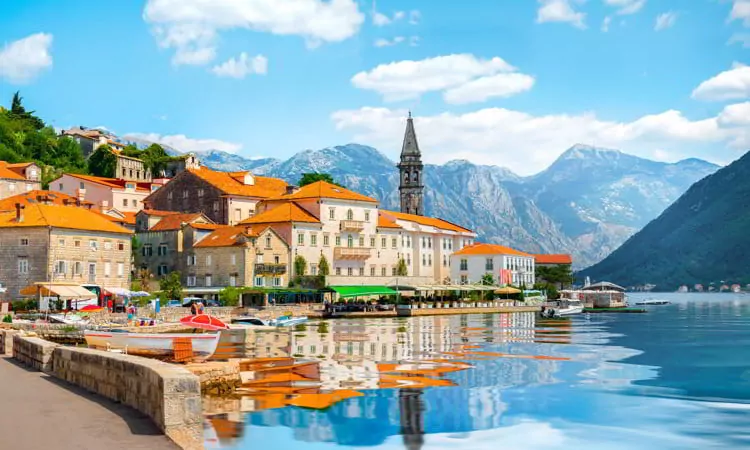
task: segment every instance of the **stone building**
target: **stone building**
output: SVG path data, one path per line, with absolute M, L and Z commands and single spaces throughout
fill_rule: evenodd
M 113 149 L 113 152 L 117 159 L 115 175 L 118 179 L 129 181 L 148 183 L 152 182 L 152 174 L 145 166 L 143 161 L 137 158 L 122 155 L 120 151 Z
M 86 160 L 96 149 L 102 145 L 114 143 L 114 136 L 98 129 L 90 129 L 82 126 L 78 126 L 62 131 L 61 135 L 66 136 L 76 141 L 79 145 Z
M 535 259 L 533 255 L 504 246 L 484 243 L 479 243 L 461 248 L 451 255 L 451 279 L 461 284 L 475 284 L 480 282 L 485 274 L 491 274 L 495 284 L 506 284 L 531 288 L 535 283 Z
M 249 172 L 221 172 L 202 167 L 190 168 L 180 173 L 168 183 L 154 192 L 145 200 L 147 209 L 196 213 L 203 213 L 215 223 L 230 225 L 234 225 L 254 215 L 258 201 L 284 194 L 287 188 L 287 183 L 280 179 L 256 176 Z
M 21 289 L 36 282 L 60 282 L 91 283 L 107 288 L 130 288 L 131 233 L 101 215 L 77 206 L 31 203 L 26 205 L 19 203 L 14 211 L 0 212 L 0 273 L 0 279 L 7 288 L 6 299 L 17 299 Z
M 400 211 L 407 214 L 424 215 L 424 198 L 423 165 L 421 159 L 421 153 L 419 148 L 411 112 L 409 112 L 407 123 L 400 156 L 400 161 L 397 166 L 399 170 L 400 180 L 399 186 L 400 202 Z
M 193 153 L 189 153 L 175 158 L 166 164 L 166 169 L 161 173 L 157 175 L 163 178 L 173 178 L 179 174 L 189 169 L 200 169 L 200 159 Z
M 271 287 L 283 287 L 288 285 L 289 249 L 286 241 L 271 227 L 240 226 L 221 227 L 194 244 L 192 252 L 192 264 L 187 270 L 186 286 L 191 287 L 196 286 L 205 287 L 248 286 Z
M 26 163 L 10 164 L 4 161 L 0 161 L 0 199 L 2 199 L 41 188 L 41 170 L 35 163 Z

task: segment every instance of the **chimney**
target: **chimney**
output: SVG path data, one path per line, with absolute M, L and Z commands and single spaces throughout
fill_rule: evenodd
M 252 228 L 251 226 L 247 226 L 245 229 L 245 234 L 250 235 L 252 234 Z
M 301 189 L 297 186 L 293 185 L 287 185 L 286 188 L 286 194 L 288 195 L 293 194 L 299 191 Z
M 100 208 L 102 212 L 106 212 L 106 211 L 108 208 L 108 201 L 104 200 L 102 200 L 100 204 Z
M 84 188 L 78 188 L 76 192 L 77 195 L 76 195 L 78 202 L 78 204 L 84 200 L 86 193 L 86 189 Z
M 24 217 L 23 214 L 23 209 L 25 209 L 25 206 L 19 203 L 15 203 L 16 211 L 16 222 L 18 223 L 23 222 Z

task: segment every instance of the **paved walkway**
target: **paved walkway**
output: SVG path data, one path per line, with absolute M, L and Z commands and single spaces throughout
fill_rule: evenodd
M 0 449 L 24 450 L 49 449 L 104 450 L 125 449 L 174 450 L 179 448 L 162 434 L 148 417 L 131 408 L 89 393 L 69 384 L 19 365 L 12 359 L 0 356 Z

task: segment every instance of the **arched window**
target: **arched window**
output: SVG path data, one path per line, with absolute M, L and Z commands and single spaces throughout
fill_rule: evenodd
M 418 182 L 419 182 L 419 171 L 414 171 L 413 174 L 412 179 L 415 183 Z
M 347 245 L 349 248 L 353 247 L 353 239 L 352 235 L 348 235 L 347 240 Z
M 353 212 L 350 208 L 347 212 L 347 220 L 353 220 Z

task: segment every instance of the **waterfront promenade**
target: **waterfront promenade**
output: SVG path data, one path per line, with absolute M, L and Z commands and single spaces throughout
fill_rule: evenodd
M 134 449 L 173 450 L 179 449 L 153 423 L 148 417 L 133 409 L 92 394 L 42 373 L 20 366 L 12 358 L 0 357 L 0 398 L 3 404 L 0 423 L 0 448 L 19 450 L 52 449 L 65 449 L 96 450 L 121 448 Z

